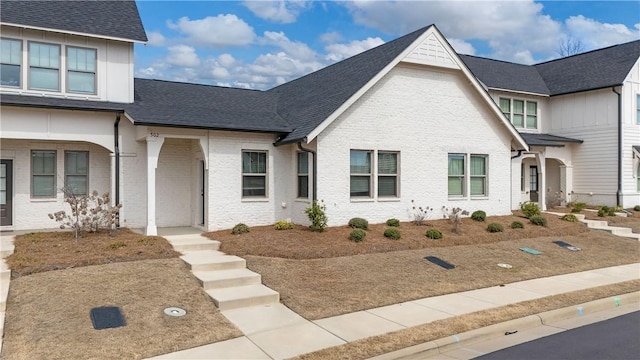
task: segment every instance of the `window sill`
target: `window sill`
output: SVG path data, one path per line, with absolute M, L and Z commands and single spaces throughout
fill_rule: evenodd
M 255 202 L 268 202 L 270 201 L 269 198 L 243 198 L 242 197 L 241 202 L 248 202 L 246 203 Z
M 468 198 L 464 196 L 460 197 L 448 197 L 448 201 L 463 201 L 468 200 Z
M 350 198 L 350 202 L 355 203 L 360 203 L 372 202 L 376 201 L 372 198 Z
M 313 202 L 308 198 L 297 198 L 293 201 L 301 203 L 311 204 Z
M 30 198 L 30 202 L 36 203 L 43 202 L 41 203 L 50 202 L 57 202 L 58 200 L 57 198 L 53 197 L 51 198 Z
M 396 197 L 384 197 L 382 198 L 377 198 L 378 202 L 400 202 L 401 200 L 400 198 Z
M 484 196 L 473 196 L 472 195 L 471 200 L 489 200 L 489 198 L 490 197 L 482 195 Z

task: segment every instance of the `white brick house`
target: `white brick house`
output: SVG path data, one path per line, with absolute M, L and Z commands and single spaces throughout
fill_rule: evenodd
M 73 186 L 78 191 L 109 191 L 122 206 L 120 226 L 144 228 L 149 235 L 157 233 L 157 227 L 194 226 L 208 231 L 229 228 L 239 222 L 262 226 L 283 219 L 308 223 L 303 211 L 314 198 L 325 201 L 330 225 L 341 225 L 357 215 L 378 223 L 392 217 L 408 220 L 412 201 L 438 209 L 444 206 L 486 210 L 488 214 L 508 214 L 523 198 L 520 189 L 520 156 L 535 153 L 501 108 L 497 89 L 488 88 L 481 76 L 472 72 L 433 25 L 267 91 L 257 91 L 133 78 L 133 42 L 147 41 L 134 2 L 100 2 L 25 3 L 1 2 L 3 80 L 0 87 L 2 184 L 2 229 L 54 228 L 57 224 L 46 216 L 64 206 L 61 186 Z M 127 24 L 52 24 L 57 12 L 76 13 L 79 20 L 84 12 L 97 12 L 104 21 L 127 14 Z M 30 54 L 48 48 L 37 64 Z M 573 150 L 556 156 L 575 156 Z M 540 105 L 541 115 L 550 112 Z

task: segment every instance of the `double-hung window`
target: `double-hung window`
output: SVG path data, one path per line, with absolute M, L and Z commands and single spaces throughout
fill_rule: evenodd
M 513 124 L 516 128 L 536 129 L 538 128 L 537 103 L 538 102 L 506 98 L 499 98 L 499 107 L 504 114 Z
M 77 93 L 96 94 L 96 49 L 90 49 L 67 46 L 67 91 Z
M 33 150 L 31 153 L 31 172 L 32 176 L 31 187 L 31 191 L 32 197 L 54 197 L 56 193 L 56 150 Z
M 486 177 L 487 179 L 487 157 L 483 155 L 470 155 L 470 192 L 471 196 L 486 196 L 487 194 Z
M 350 150 L 350 197 L 371 197 L 372 195 L 371 187 L 372 173 L 372 151 L 354 150 Z
M 242 197 L 267 197 L 267 151 L 254 151 L 242 150 Z
M 56 45 L 33 42 L 29 42 L 29 89 L 60 91 L 60 46 Z
M 76 195 L 87 195 L 88 183 L 89 159 L 89 153 L 85 151 L 65 151 L 65 188 L 73 194 Z
M 308 198 L 309 188 L 309 174 L 308 153 L 304 152 L 297 152 L 297 198 Z
M 18 40 L 6 39 L 0 39 L 0 85 L 4 86 L 19 87 L 21 86 L 21 74 L 22 52 L 22 42 Z
M 378 162 L 377 166 L 378 170 L 378 197 L 398 197 L 398 153 L 394 152 L 388 152 L 378 151 Z
M 465 195 L 465 155 L 461 154 L 448 154 L 448 195 L 452 197 L 460 197 Z

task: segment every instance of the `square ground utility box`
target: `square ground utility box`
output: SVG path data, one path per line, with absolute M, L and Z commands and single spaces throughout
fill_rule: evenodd
M 126 322 L 122 313 L 119 307 L 106 306 L 104 307 L 97 307 L 91 309 L 90 314 L 91 319 L 94 329 L 98 330 L 110 328 L 115 328 L 125 326 Z

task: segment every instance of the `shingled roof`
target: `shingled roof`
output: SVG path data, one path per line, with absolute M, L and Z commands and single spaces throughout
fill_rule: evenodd
M 405 50 L 428 29 L 431 25 L 376 47 L 312 73 L 274 88 L 267 92 L 277 97 L 277 111 L 295 130 L 279 141 L 279 143 L 288 143 L 302 140 L 334 112 Z
M 461 59 L 478 79 L 489 88 L 510 90 L 534 93 L 538 94 L 549 95 L 550 93 L 545 82 L 535 67 L 531 66 L 467 55 L 460 55 Z
M 524 65 L 467 55 L 461 55 L 462 59 L 477 78 L 490 88 L 527 92 L 551 96 L 605 88 L 613 86 L 621 85 L 633 66 L 640 56 L 640 40 L 612 46 L 533 65 Z
M 194 128 L 283 133 L 292 132 L 292 127 L 275 112 L 276 100 L 273 94 L 262 91 L 156 80 L 140 79 L 134 79 L 135 96 L 134 103 L 126 106 L 126 111 L 134 120 L 136 125 L 151 125 Z
M 125 40 L 146 42 L 147 38 L 138 11 L 135 1 L 106 1 L 102 0 L 86 1 L 25 1 L 3 0 L 0 3 L 0 22 L 4 24 L 19 25 L 29 27 L 40 28 L 57 31 L 65 31 L 92 36 L 103 36 Z
M 599 89 L 623 84 L 625 79 L 640 56 L 640 40 L 630 42 L 567 57 L 534 65 L 536 70 L 540 73 L 550 91 L 551 95 L 559 95 L 589 90 Z

